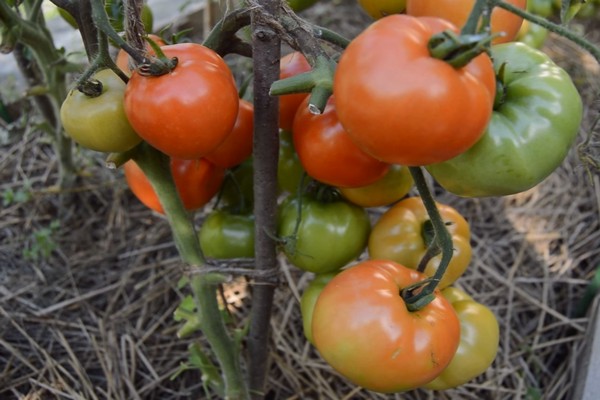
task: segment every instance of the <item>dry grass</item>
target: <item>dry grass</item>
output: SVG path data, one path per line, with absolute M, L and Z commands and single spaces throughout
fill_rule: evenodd
M 173 380 L 169 379 L 187 359 L 188 340 L 178 340 L 172 314 L 182 294 L 176 288 L 182 270 L 165 220 L 142 207 L 127 190 L 120 171 L 105 170 L 102 157 L 85 152 L 78 154 L 82 175 L 73 191 L 60 194 L 52 190 L 58 169 L 51 148 L 32 125 L 14 126 L 3 139 L 0 162 L 1 194 L 27 187 L 30 196 L 3 206 L 0 213 L 0 399 L 162 399 L 207 398 L 196 371 L 186 371 Z M 504 198 L 466 200 L 438 191 L 438 200 L 455 206 L 471 222 L 475 255 L 471 267 L 458 284 L 495 312 L 501 325 L 500 354 L 486 373 L 472 382 L 457 389 L 435 394 L 435 399 L 569 399 L 586 334 L 588 317 L 572 317 L 587 283 L 600 263 L 600 180 L 598 175 L 588 175 L 574 150 L 565 164 L 543 183 L 526 193 Z M 277 289 L 272 327 L 272 366 L 268 384 L 270 399 L 433 399 L 433 393 L 419 390 L 404 394 L 384 396 L 353 387 L 328 367 L 303 337 L 298 303 L 299 295 L 311 277 L 282 262 L 282 285 Z M 553 40 L 548 46 L 554 57 L 573 73 L 587 105 L 582 134 L 589 132 L 598 110 L 597 95 L 598 67 L 565 41 Z M 224 291 L 231 310 L 239 325 L 247 317 L 251 288 L 240 278 Z M 42 254 L 44 238 L 49 239 L 49 256 Z M 24 120 L 35 121 L 35 114 Z

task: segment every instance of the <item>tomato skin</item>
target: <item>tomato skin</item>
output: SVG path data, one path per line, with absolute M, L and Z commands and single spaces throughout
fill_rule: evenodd
M 450 362 L 458 346 L 460 335 L 459 321 L 450 303 L 437 290 L 433 301 L 421 310 L 412 312 L 408 311 L 404 300 L 399 294 L 403 288 L 423 280 L 425 276 L 413 270 L 388 260 L 368 260 L 342 271 L 329 282 L 319 295 L 313 312 L 312 325 L 312 335 L 316 347 L 324 359 L 336 370 L 355 384 L 374 391 L 388 393 L 412 390 L 436 378 Z
M 69 92 L 60 109 L 60 117 L 65 132 L 75 141 L 86 148 L 101 152 L 121 152 L 131 149 L 142 141 L 131 126 L 125 114 L 123 103 L 123 98 L 126 86 L 124 82 L 112 71 L 108 69 L 97 71 L 92 77 L 103 84 L 102 95 L 95 97 L 89 97 L 75 88 Z
M 374 19 L 379 19 L 388 15 L 399 13 L 403 12 L 406 7 L 406 0 L 358 0 L 359 4 L 364 11 Z
M 452 305 L 459 318 L 461 329 L 459 346 L 449 365 L 443 370 L 441 374 L 432 381 L 424 385 L 425 388 L 433 390 L 444 390 L 459 386 L 468 382 L 472 379 L 486 371 L 496 357 L 499 345 L 499 327 L 497 319 L 491 310 L 485 306 L 473 300 L 470 296 L 460 289 L 453 287 L 447 287 L 440 292 Z
M 222 185 L 220 194 L 219 205 L 230 209 L 234 209 L 241 213 L 246 212 L 251 212 L 253 205 L 254 190 L 253 185 L 253 159 L 251 157 L 229 171 L 232 173 L 226 175 Z
M 320 114 L 313 114 L 308 110 L 308 97 L 301 104 L 294 119 L 293 132 L 294 145 L 301 163 L 308 175 L 319 181 L 333 186 L 346 187 L 359 187 L 373 183 L 383 177 L 389 169 L 389 164 L 377 160 L 367 154 L 354 144 L 339 121 L 336 113 L 334 96 L 330 96 L 324 111 Z
M 386 174 L 380 179 L 370 185 L 354 188 L 338 188 L 343 197 L 354 204 L 367 208 L 370 207 L 378 207 L 388 205 L 399 200 L 408 194 L 414 183 L 412 177 L 408 168 L 393 163 Z
M 254 257 L 254 216 L 251 214 L 235 214 L 225 210 L 215 210 L 208 215 L 200 227 L 198 234 L 201 248 L 205 257 L 217 259 L 248 258 Z
M 548 36 L 548 30 L 536 24 L 532 23 L 528 21 L 524 21 L 518 34 L 516 38 L 517 41 L 524 43 L 531 47 L 538 49 L 542 48 Z
M 240 98 L 239 105 L 239 110 L 235 124 L 232 130 L 223 143 L 222 143 L 214 150 L 204 157 L 209 161 L 223 168 L 230 168 L 240 164 L 248 158 L 252 154 L 253 142 L 254 116 L 254 111 L 253 104 Z
M 384 213 L 374 225 L 369 240 L 368 248 L 370 258 L 389 259 L 412 269 L 416 270 L 428 246 L 423 234 L 424 224 L 430 219 L 420 197 L 411 197 L 398 202 Z M 447 228 L 452 237 L 454 252 L 452 258 L 442 279 L 439 284 L 440 290 L 450 285 L 463 274 L 470 262 L 472 255 L 472 249 L 470 243 L 470 229 L 466 220 L 453 208 L 447 205 L 436 203 L 442 219 L 447 223 Z M 437 270 L 441 259 L 441 253 L 428 262 L 424 272 L 428 276 L 433 276 Z
M 170 165 L 171 171 L 176 188 L 185 208 L 190 211 L 195 210 L 203 206 L 210 201 L 218 191 L 224 178 L 224 170 L 203 159 L 195 160 L 191 160 L 171 159 Z M 145 205 L 149 208 L 159 213 L 164 214 L 162 206 L 151 184 L 139 166 L 132 159 L 123 165 L 126 180 L 130 189 L 137 198 Z
M 277 176 L 279 188 L 283 191 L 294 194 L 298 192 L 299 186 L 305 173 L 305 171 L 300 161 L 293 142 L 293 136 L 291 132 L 292 131 L 280 130 L 280 138 L 279 155 Z
M 320 294 L 328 282 L 330 282 L 337 273 L 327 273 L 325 274 L 320 274 L 315 277 L 304 290 L 300 302 L 303 325 L 303 331 L 305 336 L 310 343 L 314 345 L 314 342 L 312 336 L 312 318 L 315 305 Z
M 437 18 L 426 17 L 420 18 L 396 14 L 377 20 L 354 39 L 342 54 L 334 78 L 334 92 L 336 96 L 336 108 L 340 121 L 355 143 L 371 156 L 385 162 L 409 166 L 425 165 L 449 159 L 465 151 L 482 136 L 491 114 L 495 90 L 489 83 L 495 81 L 493 67 L 487 54 L 481 54 L 463 68 L 455 69 L 444 61 L 431 57 L 427 46 L 429 39 L 443 27 L 455 29 L 451 24 Z
M 308 95 L 307 93 L 296 93 L 279 96 L 279 128 L 285 130 L 291 130 L 296 112 L 302 102 Z M 296 51 L 283 56 L 280 61 L 280 79 L 286 78 L 310 71 L 312 68 L 304 56 L 301 52 Z
M 448 161 L 426 167 L 431 174 L 443 188 L 459 196 L 470 197 L 504 196 L 528 190 L 541 182 L 562 163 L 577 136 L 582 117 L 582 103 L 581 98 L 568 73 L 554 63 L 545 53 L 518 42 L 492 46 L 492 54 L 497 72 L 503 67 L 503 76 L 498 79 L 504 89 L 503 100 L 496 106 L 489 124 L 482 138 L 466 152 Z
M 466 22 L 471 10 L 475 4 L 475 0 L 407 0 L 406 9 L 407 14 L 418 17 L 429 16 L 444 18 L 461 29 Z M 492 13 L 490 24 L 492 33 L 504 32 L 504 35 L 494 39 L 492 43 L 501 43 L 513 41 L 521 26 L 523 19 L 499 7 L 495 7 Z M 527 0 L 507 0 L 507 2 L 524 10 L 526 9 Z
M 174 70 L 167 74 L 159 76 L 143 76 L 134 70 L 125 92 L 125 111 L 131 124 L 141 137 L 154 147 L 172 157 L 183 159 L 198 159 L 214 150 L 223 142 L 234 126 L 239 108 L 239 99 L 233 76 L 227 65 L 217 53 L 199 44 L 183 43 L 161 47 L 168 58 L 177 57 L 179 61 Z
M 366 246 L 371 226 L 368 215 L 364 209 L 342 200 L 327 202 L 322 202 L 306 195 L 301 197 L 301 218 L 295 243 L 285 246 L 283 251 L 290 263 L 300 269 L 318 274 L 336 271 L 355 259 L 362 253 Z M 298 215 L 298 197 L 289 197 L 281 204 L 278 227 L 278 236 L 282 238 L 290 237 L 294 232 Z

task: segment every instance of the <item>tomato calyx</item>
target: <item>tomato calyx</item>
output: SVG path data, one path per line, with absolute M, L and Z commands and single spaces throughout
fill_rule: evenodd
M 103 93 L 103 86 L 102 82 L 96 79 L 87 79 L 77 85 L 77 90 L 89 97 L 93 98 L 98 97 Z
M 317 56 L 311 71 L 296 75 L 276 81 L 271 85 L 270 92 L 270 96 L 276 96 L 297 93 L 311 93 L 308 105 L 310 111 L 314 114 L 321 114 L 323 111 L 327 102 L 333 91 L 333 78 L 336 67 L 336 63 L 325 56 Z
M 412 312 L 417 311 L 425 307 L 435 299 L 435 294 L 432 292 L 423 293 L 435 278 L 428 278 L 416 283 L 401 289 L 399 294 L 405 301 L 407 309 Z
M 506 63 L 503 63 L 500 67 L 496 76 L 496 94 L 494 100 L 493 109 L 496 110 L 503 104 L 505 103 L 506 99 L 506 88 L 504 82 L 505 69 Z
M 473 59 L 482 53 L 487 51 L 487 48 L 492 40 L 499 35 L 490 35 L 486 33 L 480 34 L 459 35 L 450 30 L 446 30 L 432 36 L 429 41 L 428 46 L 431 56 L 444 61 L 458 69 L 465 66 Z

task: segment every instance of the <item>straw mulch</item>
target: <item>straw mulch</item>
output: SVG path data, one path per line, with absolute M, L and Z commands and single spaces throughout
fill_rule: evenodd
M 176 288 L 181 269 L 166 220 L 144 208 L 127 190 L 121 172 L 105 169 L 102 157 L 85 151 L 77 154 L 80 176 L 72 192 L 56 194 L 57 165 L 51 147 L 35 127 L 36 114 L 28 110 L 21 122 L 3 129 L 0 158 L 1 192 L 5 201 L 0 211 L 0 399 L 174 399 L 207 398 L 198 371 L 185 371 L 174 379 L 170 378 L 187 359 L 187 348 L 193 339 L 179 340 L 174 336 L 179 326 L 171 317 L 183 293 Z M 576 380 L 577 368 L 587 339 L 588 316 L 573 318 L 587 283 L 600 263 L 600 178 L 584 168 L 575 148 L 563 166 L 538 187 L 516 196 L 478 200 L 462 199 L 437 190 L 437 200 L 454 206 L 470 221 L 475 255 L 468 271 L 459 281 L 460 286 L 494 311 L 501 325 L 500 351 L 492 367 L 481 377 L 455 390 L 438 393 L 420 391 L 386 396 L 355 388 L 328 367 L 303 337 L 298 298 L 311 276 L 282 262 L 281 285 L 277 288 L 272 326 L 272 365 L 268 381 L 268 399 L 452 399 L 569 399 Z M 573 74 L 587 105 L 580 143 L 589 134 L 598 112 L 596 97 L 599 72 L 594 62 L 567 42 L 553 38 L 546 49 Z M 251 288 L 242 277 L 225 286 L 225 297 L 236 322 L 241 325 L 248 316 Z M 23 190 L 30 194 L 11 200 L 6 193 Z M 598 157 L 597 139 L 587 151 Z

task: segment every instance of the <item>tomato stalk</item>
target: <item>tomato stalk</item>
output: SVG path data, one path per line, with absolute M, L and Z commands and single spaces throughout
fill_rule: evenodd
M 256 284 L 253 288 L 248 341 L 248 358 L 249 386 L 253 398 L 264 399 L 264 387 L 269 364 L 269 349 L 270 323 L 275 289 L 277 281 L 278 264 L 276 246 L 273 233 L 277 230 L 276 222 L 278 189 L 277 184 L 277 171 L 279 151 L 278 98 L 269 95 L 269 88 L 274 81 L 278 79 L 280 71 L 280 35 L 269 24 L 262 13 L 268 13 L 277 19 L 279 12 L 280 0 L 259 0 L 259 6 L 252 9 L 251 17 L 254 76 L 253 84 L 254 90 L 254 133 L 253 137 L 255 241 Z
M 489 28 L 490 16 L 492 8 L 492 3 L 488 0 L 476 0 L 467 20 L 461 31 L 461 35 L 471 35 L 476 33 L 479 31 L 489 32 Z M 479 27 L 479 23 L 480 19 L 483 19 L 481 27 Z
M 421 309 L 434 299 L 433 294 L 435 290 L 442 278 L 450 262 L 454 251 L 452 238 L 438 210 L 430 190 L 427 184 L 421 167 L 409 167 L 412 176 L 418 191 L 429 216 L 434 232 L 433 240 L 425 256 L 426 257 L 434 252 L 441 252 L 441 259 L 437 270 L 434 276 L 405 289 L 401 293 L 406 303 L 409 310 L 414 311 Z
M 222 56 L 229 53 L 235 53 L 249 57 L 252 57 L 252 47 L 234 35 L 242 28 L 251 24 L 251 8 L 241 8 L 233 11 L 224 16 L 221 20 L 217 22 L 204 41 L 203 45 L 213 50 Z
M 248 397 L 245 382 L 242 377 L 239 355 L 236 351 L 236 347 L 225 326 L 219 307 L 216 295 L 219 284 L 223 282 L 224 278 L 220 273 L 194 274 L 190 279 L 190 283 L 196 302 L 198 320 L 204 334 L 221 366 L 225 381 L 226 397 L 230 399 L 244 399 Z M 173 234 L 175 243 L 181 257 L 184 262 L 193 266 L 199 266 L 205 263 L 193 224 L 177 193 L 170 170 L 168 157 L 145 143 L 138 147 L 133 159 L 137 163 L 151 183 L 158 196 L 166 215 Z

